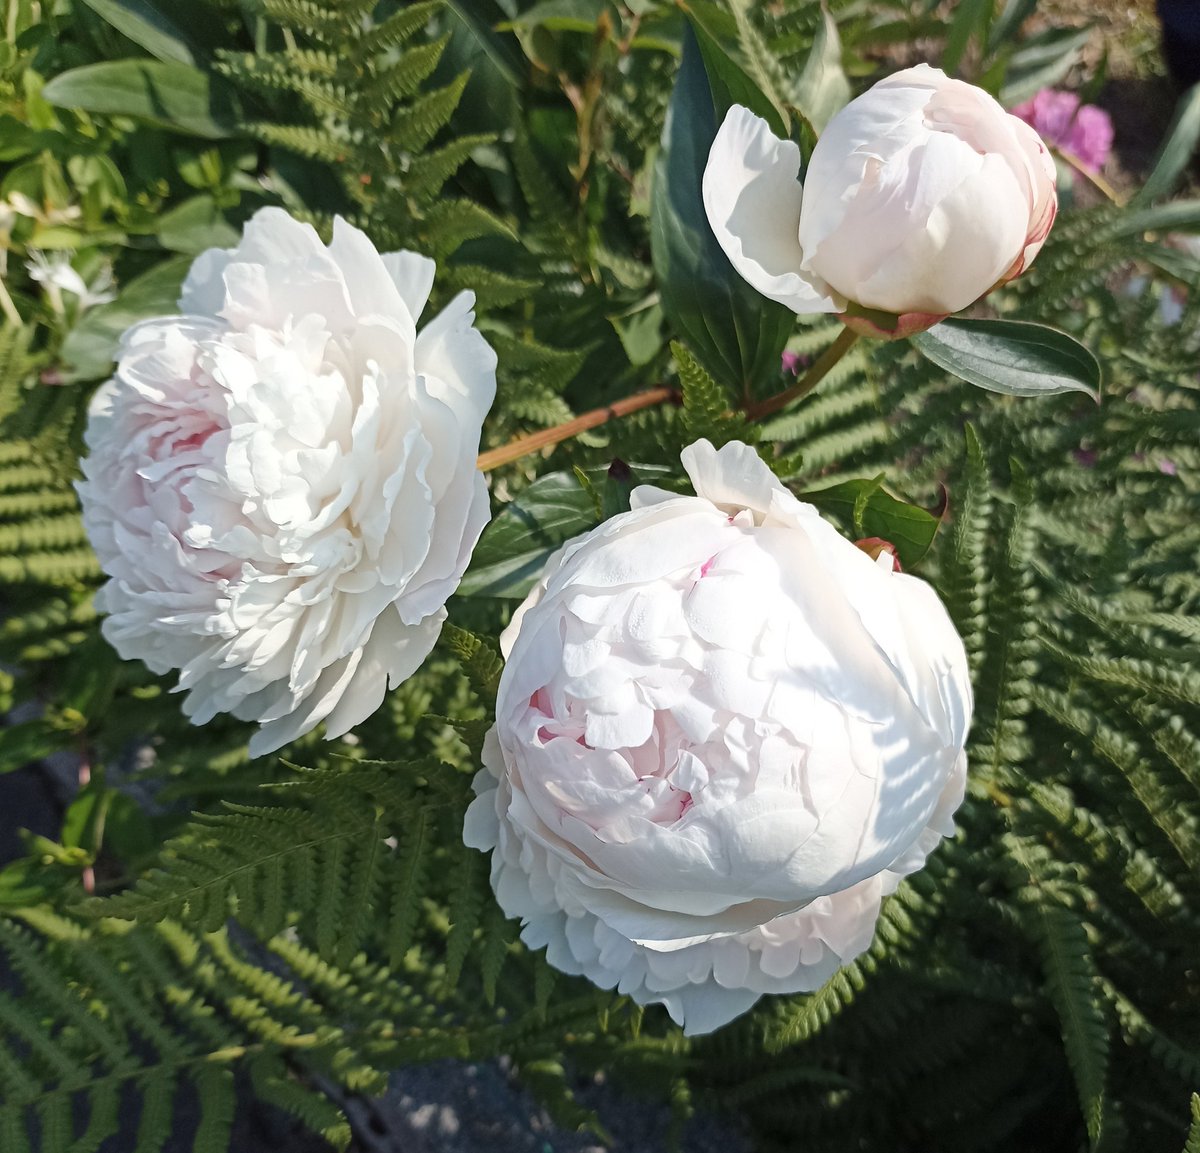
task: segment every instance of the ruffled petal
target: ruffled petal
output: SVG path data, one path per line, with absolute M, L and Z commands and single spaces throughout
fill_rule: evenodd
M 799 177 L 801 158 L 797 145 L 774 136 L 766 122 L 738 104 L 730 108 L 714 140 L 703 177 L 702 194 L 709 223 L 720 246 L 739 274 L 759 292 L 800 314 L 842 311 L 846 302 L 817 277 L 803 271 L 804 256 L 798 237 L 803 188 Z

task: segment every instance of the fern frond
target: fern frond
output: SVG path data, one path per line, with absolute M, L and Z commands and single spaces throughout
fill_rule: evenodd
M 829 979 L 821 989 L 802 998 L 795 998 L 786 1008 L 779 1010 L 778 1019 L 769 1023 L 764 1038 L 764 1046 L 767 1052 L 776 1053 L 814 1036 L 846 1008 L 865 987 L 868 973 L 873 965 L 870 957 L 845 966 Z
M 504 665 L 498 652 L 490 643 L 466 630 L 447 624 L 442 635 L 451 651 L 458 657 L 472 686 L 483 700 L 490 703 L 494 702 Z
M 418 91 L 421 85 L 436 69 L 448 42 L 448 37 L 443 36 L 437 40 L 409 49 L 398 58 L 375 73 L 371 81 L 362 88 L 360 95 L 361 107 L 368 115 L 384 113 L 398 101 L 410 97 Z
M 1191 1120 L 1187 1139 L 1183 1153 L 1200 1153 L 1200 1094 L 1193 1093 L 1190 1100 Z
M 320 0 L 262 0 L 262 8 L 265 15 L 272 20 L 332 46 L 338 45 L 352 38 L 357 30 L 357 22 L 352 14 Z
M 739 439 L 752 444 L 757 438 L 757 428 L 747 422 L 743 416 L 732 411 L 731 401 L 726 392 L 682 343 L 673 340 L 671 348 L 682 387 L 683 402 L 682 413 L 683 426 L 690 439 L 708 438 L 717 449 L 732 440 Z
M 1086 931 L 1076 915 L 1069 910 L 1042 899 L 1030 910 L 1030 920 L 1040 947 L 1048 993 L 1060 1019 L 1065 1050 L 1073 1072 L 1092 1149 L 1097 1149 L 1110 1138 L 1109 1127 L 1116 1124 L 1106 1086 L 1109 1056 L 1109 1032 L 1098 990 L 1098 982 Z
M 327 129 L 313 126 L 277 124 L 272 122 L 256 121 L 247 123 L 246 130 L 257 139 L 266 144 L 286 149 L 302 156 L 332 164 L 343 164 L 353 147 L 350 141 L 338 138 Z
M 403 141 L 406 149 L 412 152 L 418 151 L 428 144 L 449 121 L 458 105 L 470 74 L 463 72 L 451 84 L 428 93 L 408 105 L 398 109 L 392 121 L 392 131 L 398 139 Z
M 421 0 L 421 2 L 409 3 L 369 30 L 362 38 L 358 46 L 359 51 L 365 56 L 373 56 L 401 46 L 423 27 L 442 6 L 443 0 Z

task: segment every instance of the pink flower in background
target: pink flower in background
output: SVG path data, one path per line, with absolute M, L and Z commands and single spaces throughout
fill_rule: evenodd
M 1077 94 L 1044 88 L 1032 99 L 1012 109 L 1012 114 L 1029 124 L 1052 146 L 1076 158 L 1088 171 L 1099 172 L 1109 157 L 1113 139 L 1113 127 L 1109 113 L 1094 105 L 1081 105 Z

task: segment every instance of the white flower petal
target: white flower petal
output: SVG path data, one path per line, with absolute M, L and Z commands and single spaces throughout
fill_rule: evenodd
M 435 643 L 451 595 L 489 514 L 486 487 L 475 466 L 482 422 L 495 393 L 495 356 L 474 328 L 470 294 L 461 294 L 425 335 L 414 326 L 432 284 L 433 262 L 408 252 L 381 258 L 362 232 L 338 219 L 331 247 L 279 209 L 256 213 L 237 248 L 201 254 L 185 284 L 182 301 L 190 316 L 145 321 L 124 334 L 117 373 L 92 400 L 80 493 L 86 530 L 110 579 L 96 601 L 108 614 L 103 631 L 125 659 L 142 659 L 157 673 L 178 669 L 185 713 L 201 724 L 222 711 L 261 724 L 249 748 L 257 757 L 325 723 L 328 737 L 340 735 L 375 712 L 387 690 L 414 673 Z M 420 380 L 415 365 L 419 347 L 429 366 Z
M 1045 238 L 1056 210 L 1055 176 L 1051 156 L 1031 128 L 1009 114 L 988 94 L 923 64 L 888 77 L 840 110 L 829 122 L 812 152 L 802 185 L 795 179 L 800 157 L 795 146 L 772 136 L 765 122 L 735 105 L 717 134 L 704 179 L 705 204 L 715 235 L 737 270 L 756 290 L 799 311 L 844 310 L 848 304 L 928 320 L 960 310 L 1029 265 Z M 816 286 L 827 304 L 815 305 L 796 283 Z
M 502 909 L 526 922 L 522 937 L 530 947 L 546 947 L 550 964 L 647 1003 L 661 1002 L 689 1034 L 716 1029 L 766 993 L 810 991 L 870 945 L 882 898 L 948 834 L 966 782 L 964 746 L 971 705 L 965 653 L 942 606 L 927 585 L 873 561 L 782 487 L 750 447 L 699 442 L 683 454 L 698 497 L 660 498 L 656 490 L 637 490 L 630 509 L 562 549 L 505 633 L 506 664 L 464 837 L 473 846 L 493 851 L 492 882 Z
M 801 155 L 797 146 L 774 136 L 766 121 L 739 105 L 731 106 L 714 140 L 702 181 L 703 200 L 710 225 L 723 251 L 739 273 L 759 292 L 800 314 L 842 311 L 846 304 L 821 279 L 804 271 L 799 229 L 803 191 L 800 179 Z

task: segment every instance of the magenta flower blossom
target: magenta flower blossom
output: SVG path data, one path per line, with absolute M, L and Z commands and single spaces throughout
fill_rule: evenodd
M 1089 171 L 1098 173 L 1107 160 L 1112 147 L 1113 127 L 1109 113 L 1094 105 L 1081 105 L 1077 94 L 1044 88 L 1032 99 L 1012 109 L 1012 114 L 1029 124 L 1053 147 L 1074 157 Z

